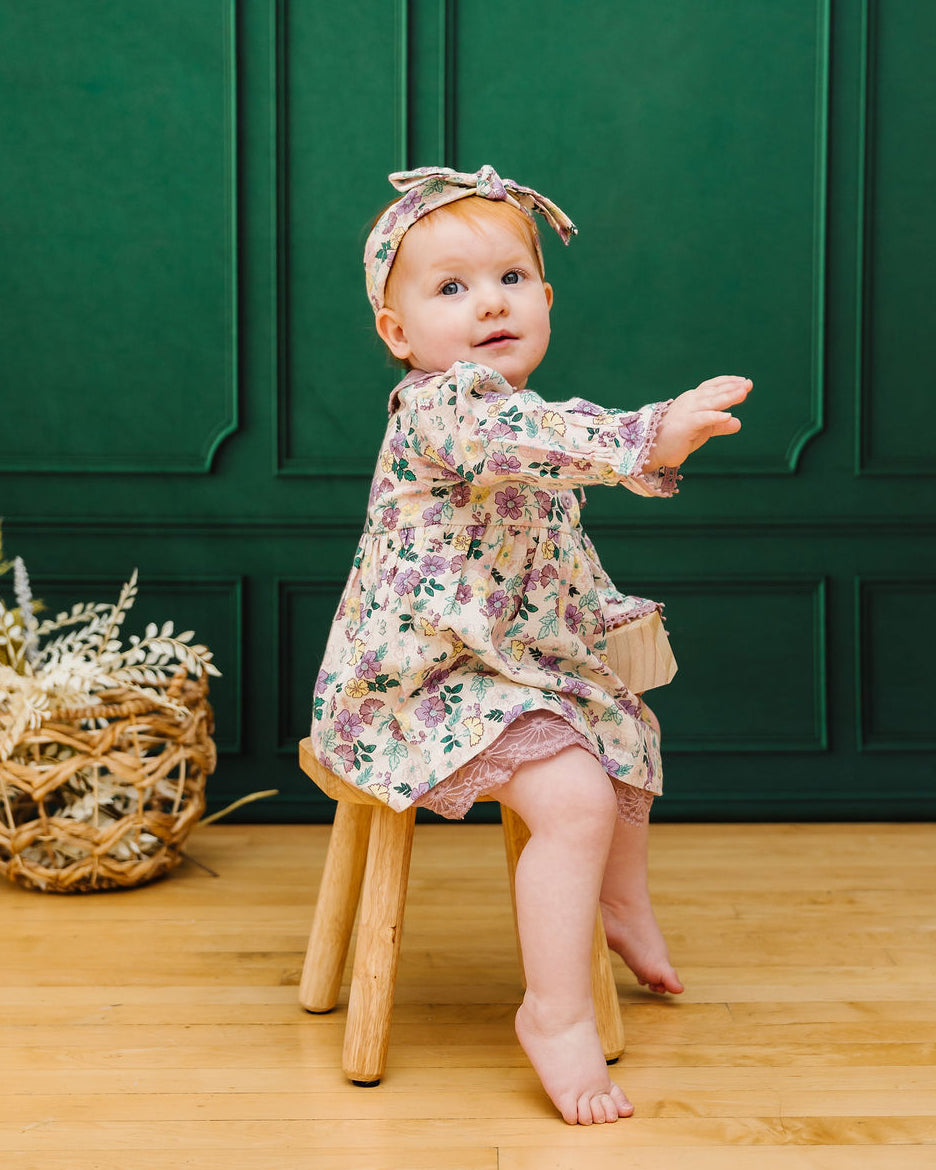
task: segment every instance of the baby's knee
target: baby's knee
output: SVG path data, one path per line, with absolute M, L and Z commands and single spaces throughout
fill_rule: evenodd
M 534 808 L 532 830 L 538 828 L 570 834 L 582 839 L 592 836 L 600 838 L 612 831 L 617 814 L 617 801 L 612 782 L 598 761 L 583 749 L 573 746 L 552 759 L 548 775 L 541 773 L 532 801 Z

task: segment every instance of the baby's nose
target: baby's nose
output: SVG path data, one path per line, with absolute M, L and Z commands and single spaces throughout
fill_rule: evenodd
M 482 317 L 501 315 L 507 310 L 507 297 L 503 286 L 498 282 L 482 289 L 478 302 L 478 314 Z

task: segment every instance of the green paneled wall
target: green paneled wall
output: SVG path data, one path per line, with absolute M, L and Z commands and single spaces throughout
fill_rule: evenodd
M 254 789 L 278 785 L 281 797 L 245 811 L 247 819 L 316 819 L 330 815 L 294 764 L 323 642 L 359 533 L 387 396 L 397 376 L 374 337 L 359 259 L 369 222 L 389 196 L 388 170 L 440 162 L 471 170 L 486 162 L 553 195 L 582 230 L 569 250 L 547 239 L 547 266 L 556 291 L 553 349 L 533 383 L 547 397 L 583 396 L 620 407 L 668 396 L 718 371 L 748 374 L 757 382 L 739 437 L 693 456 L 678 498 L 662 503 L 603 488 L 590 491 L 584 520 L 620 586 L 665 600 L 681 673 L 653 702 L 664 722 L 668 788 L 658 818 L 927 818 L 936 810 L 931 664 L 936 658 L 933 291 L 936 251 L 933 217 L 936 7 L 921 0 L 669 0 L 561 4 L 553 0 L 349 0 L 339 6 L 308 0 L 49 0 L 0 8 L 0 271 L 3 280 L 0 499 L 7 553 L 22 553 L 49 605 L 113 596 L 135 565 L 142 576 L 136 623 L 171 618 L 213 646 L 224 676 L 214 685 L 221 763 L 211 786 L 212 807 Z

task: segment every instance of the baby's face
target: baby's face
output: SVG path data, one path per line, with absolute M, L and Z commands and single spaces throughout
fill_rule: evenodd
M 394 265 L 394 305 L 377 313 L 377 329 L 393 354 L 415 368 L 430 371 L 446 370 L 457 360 L 476 362 L 495 369 L 516 389 L 521 389 L 548 349 L 552 288 L 541 279 L 536 259 L 527 245 L 504 225 L 493 219 L 480 229 L 451 215 L 431 214 L 408 231 Z

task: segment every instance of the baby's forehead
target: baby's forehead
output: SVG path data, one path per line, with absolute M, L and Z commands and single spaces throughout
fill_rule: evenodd
M 409 265 L 416 264 L 420 267 L 448 267 L 461 264 L 510 264 L 537 258 L 529 243 L 507 225 L 495 218 L 466 220 L 445 214 L 443 208 L 425 217 L 411 227 L 401 243 L 398 259 Z

